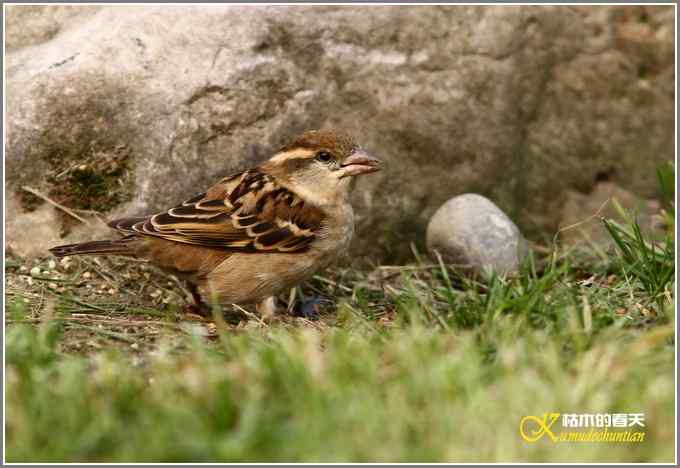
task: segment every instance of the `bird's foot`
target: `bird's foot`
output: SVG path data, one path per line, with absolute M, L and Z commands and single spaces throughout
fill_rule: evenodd
M 305 301 L 296 303 L 291 310 L 291 315 L 298 317 L 302 317 L 314 321 L 320 318 L 319 314 L 321 306 L 325 303 L 331 303 L 328 299 L 323 298 L 319 296 L 315 296 Z
M 331 302 L 327 299 L 315 296 L 308 300 L 300 302 L 296 302 L 293 306 L 288 308 L 280 306 L 276 297 L 271 296 L 263 300 L 256 304 L 256 309 L 259 315 L 265 322 L 274 320 L 282 315 L 289 315 L 295 317 L 301 317 L 310 320 L 319 320 L 320 308 L 324 305 Z
M 205 319 L 213 318 L 213 308 L 204 301 L 198 289 L 197 285 L 187 281 L 187 285 L 191 295 L 194 302 L 186 305 L 184 310 L 186 314 L 190 314 L 197 315 Z
M 199 303 L 192 303 L 185 306 L 184 313 L 192 315 L 197 315 L 203 318 L 210 318 L 212 315 L 212 308 L 205 303 L 201 302 Z

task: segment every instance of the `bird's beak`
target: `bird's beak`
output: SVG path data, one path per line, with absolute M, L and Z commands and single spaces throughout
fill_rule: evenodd
M 368 154 L 362 150 L 355 150 L 350 156 L 346 158 L 342 164 L 342 173 L 341 177 L 352 176 L 379 171 L 380 169 L 380 160 Z

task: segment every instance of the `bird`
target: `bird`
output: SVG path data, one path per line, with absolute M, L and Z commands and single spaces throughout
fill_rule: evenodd
M 254 304 L 261 315 L 270 316 L 281 312 L 277 305 L 276 295 L 294 287 L 330 265 L 347 251 L 354 232 L 354 212 L 350 201 L 351 179 L 381 170 L 381 162 L 358 145 L 353 137 L 341 131 L 324 129 L 306 131 L 285 144 L 267 160 L 253 168 L 222 178 L 206 190 L 167 210 L 150 215 L 114 219 L 107 224 L 119 233 L 118 239 L 97 240 L 53 247 L 49 251 L 57 257 L 76 255 L 115 255 L 143 259 L 186 281 L 194 302 L 187 306 L 188 311 L 207 317 L 215 304 Z

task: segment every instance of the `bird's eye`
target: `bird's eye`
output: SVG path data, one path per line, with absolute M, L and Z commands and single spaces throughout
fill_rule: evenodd
M 333 161 L 333 157 L 329 152 L 325 151 L 320 151 L 320 152 L 316 154 L 315 159 L 321 162 L 326 163 Z

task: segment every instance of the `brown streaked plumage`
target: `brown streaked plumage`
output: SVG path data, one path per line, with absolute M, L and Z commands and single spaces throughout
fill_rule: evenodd
M 306 132 L 295 139 L 258 167 L 224 178 L 207 190 L 170 209 L 150 216 L 124 218 L 111 221 L 109 225 L 123 235 L 118 239 L 59 246 L 49 250 L 59 257 L 70 255 L 122 255 L 145 259 L 188 281 L 198 307 L 205 308 L 201 297 L 209 302 L 273 304 L 271 297 L 299 283 L 330 263 L 348 247 L 354 230 L 353 210 L 348 200 L 350 178 L 354 176 L 378 170 L 378 160 L 368 155 L 347 135 L 327 130 Z

